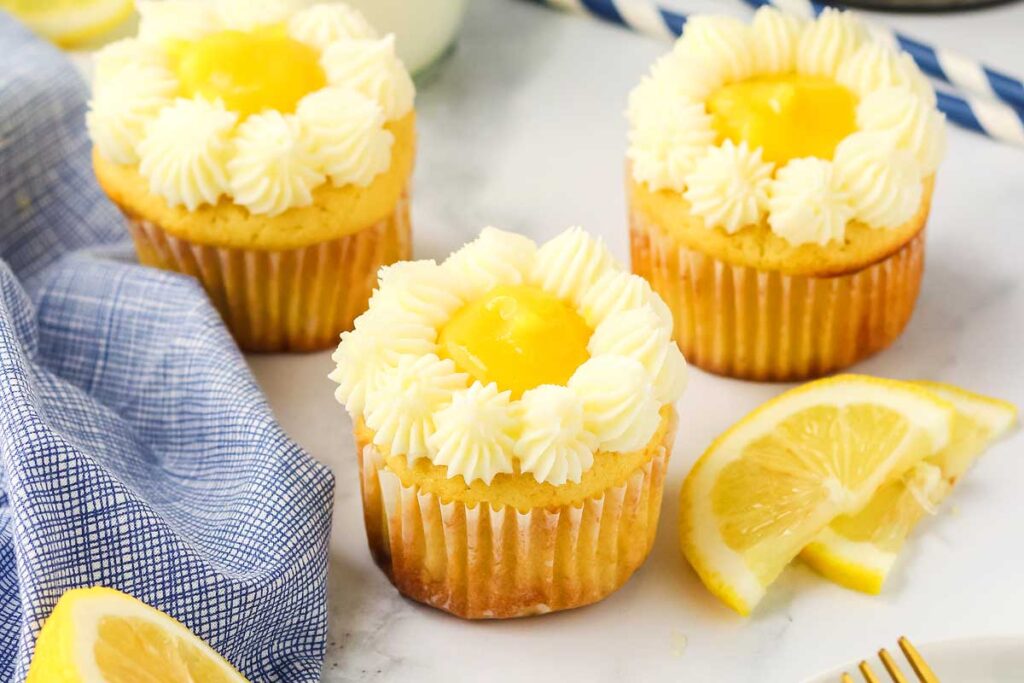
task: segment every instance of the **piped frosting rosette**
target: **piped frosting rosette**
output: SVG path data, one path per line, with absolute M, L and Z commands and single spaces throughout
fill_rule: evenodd
M 440 264 L 430 261 L 403 262 L 383 269 L 368 311 L 356 320 L 355 329 L 343 335 L 335 356 L 336 398 L 373 433 L 373 443 L 389 456 L 403 455 L 410 463 L 424 458 L 469 484 L 478 479 L 489 485 L 499 475 L 527 475 L 555 486 L 579 481 L 592 465 L 595 451 L 626 452 L 644 448 L 659 427 L 661 409 L 679 398 L 686 384 L 686 363 L 671 337 L 671 318 L 665 305 L 642 278 L 622 271 L 603 244 L 574 227 L 538 248 L 529 238 L 486 227 L 479 236 Z M 578 365 L 569 369 L 567 381 L 528 387 L 517 393 L 477 375 L 465 364 L 448 357 L 440 339 L 459 312 L 487 301 L 486 307 L 502 317 L 503 297 L 494 294 L 514 287 L 566 306 L 582 331 L 585 352 Z M 553 355 L 564 339 L 550 338 L 548 345 Z
M 342 3 L 307 4 L 284 0 L 151 0 L 139 2 L 141 21 L 138 37 L 115 42 L 96 54 L 94 92 L 87 121 L 97 151 L 115 164 L 136 165 L 152 191 L 172 206 L 182 206 L 191 211 L 202 205 L 215 205 L 225 198 L 256 215 L 276 216 L 291 208 L 312 205 L 314 190 L 323 184 L 366 186 L 390 167 L 394 137 L 386 125 L 411 113 L 415 91 L 411 78 L 395 53 L 393 36 L 380 37 L 360 13 Z M 248 73 L 243 51 L 231 49 L 246 40 L 259 40 L 270 49 L 280 51 L 282 70 L 266 89 L 274 104 L 254 104 L 251 112 L 209 94 L 199 80 L 215 88 L 226 56 L 243 55 L 232 65 L 254 80 L 267 75 Z M 197 57 L 196 45 L 208 52 Z
M 917 212 L 925 179 L 934 174 L 945 149 L 944 117 L 935 109 L 935 94 L 911 58 L 873 39 L 854 14 L 827 8 L 816 20 L 805 22 L 768 7 L 760 8 L 750 26 L 728 17 L 702 16 L 691 18 L 672 52 L 659 60 L 631 95 L 628 112 L 630 127 L 628 155 L 634 180 L 655 191 L 666 190 L 682 195 L 708 228 L 735 233 L 750 225 L 763 224 L 791 244 L 842 242 L 848 223 L 855 220 L 877 229 L 896 229 Z M 775 163 L 766 159 L 761 147 L 721 134 L 708 101 L 728 85 L 786 75 L 818 78 L 847 89 L 855 99 L 850 131 L 829 156 L 808 155 Z

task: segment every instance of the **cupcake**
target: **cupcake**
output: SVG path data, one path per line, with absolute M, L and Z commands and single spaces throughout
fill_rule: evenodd
M 142 3 L 138 36 L 111 44 L 96 55 L 94 90 L 87 121 L 94 145 L 94 166 L 100 185 L 125 214 L 141 263 L 191 275 L 201 282 L 243 349 L 255 351 L 304 351 L 330 347 L 365 308 L 379 267 L 410 256 L 408 191 L 415 153 L 414 85 L 395 52 L 393 36 L 380 38 L 360 14 L 340 2 L 299 8 L 284 0 L 164 0 Z
M 366 531 L 373 558 L 403 595 L 465 618 L 509 618 L 572 608 L 598 601 L 619 588 L 644 561 L 653 543 L 676 420 L 673 404 L 685 387 L 686 365 L 671 337 L 670 313 L 645 281 L 620 269 L 603 244 L 574 227 L 539 248 L 522 236 L 490 228 L 439 265 L 432 261 L 403 262 L 383 269 L 369 308 L 343 336 L 335 356 L 336 395 L 355 423 Z
M 630 211 L 632 265 L 666 301 L 675 316 L 674 336 L 689 361 L 711 372 L 746 379 L 788 381 L 819 376 L 844 368 L 888 346 L 901 334 L 914 309 L 923 272 L 925 229 L 935 174 L 945 146 L 944 117 L 936 110 L 934 92 L 911 58 L 873 40 L 854 15 L 827 8 L 817 20 L 805 23 L 767 7 L 758 10 L 751 26 L 730 18 L 710 16 L 691 18 L 672 52 L 659 60 L 630 97 L 627 187 Z

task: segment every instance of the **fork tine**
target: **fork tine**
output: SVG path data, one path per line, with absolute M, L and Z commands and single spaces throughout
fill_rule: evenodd
M 901 636 L 898 640 L 898 644 L 918 677 L 922 683 L 940 683 L 938 678 L 906 636 Z
M 885 648 L 879 650 L 878 655 L 894 683 L 910 683 L 902 672 L 898 665 Z
M 881 683 L 871 668 L 866 661 L 861 661 L 858 668 L 867 683 Z

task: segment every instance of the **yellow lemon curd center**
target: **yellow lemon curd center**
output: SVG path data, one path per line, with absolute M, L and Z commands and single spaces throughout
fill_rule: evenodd
M 837 144 L 856 130 L 856 115 L 857 99 L 852 91 L 826 77 L 791 74 L 758 77 L 723 86 L 709 97 L 707 106 L 720 141 L 728 139 L 737 144 L 744 141 L 752 148 L 762 147 L 764 160 L 781 164 L 795 158 L 808 157 L 831 159 Z
M 213 33 L 196 41 L 173 46 L 169 49 L 177 58 L 177 72 L 181 85 L 181 94 L 186 97 L 199 95 L 211 100 L 221 99 L 228 109 L 246 116 L 270 109 L 290 114 L 305 95 L 323 88 L 327 81 L 316 50 L 287 36 L 280 27 L 266 27 L 250 32 L 229 30 Z
M 495 382 L 501 390 L 509 390 L 516 399 L 529 389 L 545 384 L 565 385 L 578 366 L 589 358 L 587 347 L 592 331 L 576 311 L 561 300 L 536 287 L 525 285 L 501 285 L 456 312 L 440 331 L 438 339 L 441 355 L 453 360 L 459 369 L 484 384 Z

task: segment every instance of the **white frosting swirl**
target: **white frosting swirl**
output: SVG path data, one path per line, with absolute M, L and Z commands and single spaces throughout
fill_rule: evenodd
M 379 40 L 344 40 L 333 43 L 322 53 L 321 64 L 331 85 L 343 85 L 354 88 L 380 103 L 388 120 L 394 120 L 402 117 L 412 110 L 415 88 L 408 73 L 396 54 L 393 34 Z
M 860 130 L 894 133 L 898 146 L 911 152 L 917 160 L 924 174 L 929 175 L 935 172 L 945 153 L 946 147 L 946 136 L 945 117 L 926 102 L 906 88 L 891 87 L 881 89 L 866 96 L 859 105 L 857 111 L 857 122 Z
M 727 82 L 733 82 L 745 79 L 754 72 L 755 64 L 752 35 L 750 28 L 740 20 L 731 17 L 711 15 L 699 15 L 690 18 L 685 24 L 682 38 L 676 43 L 675 51 L 684 55 L 692 55 L 704 63 L 705 69 L 715 71 Z
M 178 87 L 178 83 L 170 72 L 163 68 L 141 65 L 126 65 L 118 73 L 117 77 L 96 86 L 87 117 L 87 124 L 92 140 L 104 157 L 117 164 L 133 164 L 139 161 L 138 146 L 144 136 L 146 127 L 155 117 L 159 111 L 171 103 Z
M 235 144 L 235 154 L 228 164 L 230 187 L 235 203 L 245 207 L 252 213 L 273 216 L 278 215 L 291 208 L 312 205 L 312 189 L 324 182 L 325 177 L 317 168 L 314 157 L 302 141 L 300 128 L 296 117 L 269 110 L 249 117 L 238 126 Z
M 687 176 L 692 173 L 698 161 L 715 141 L 716 137 L 711 118 L 702 103 L 695 103 L 659 87 L 660 81 L 649 81 L 650 85 L 641 85 L 634 95 L 632 125 L 630 130 L 627 156 L 631 163 L 633 177 L 637 182 L 646 183 L 651 190 L 671 189 L 681 193 L 685 187 Z
M 565 301 L 577 304 L 588 289 L 607 271 L 615 267 L 614 259 L 601 239 L 594 239 L 579 227 L 574 227 L 567 230 L 538 249 L 533 271 L 529 280 L 549 293 Z
M 428 442 L 435 430 L 435 417 L 441 408 L 449 403 L 454 392 L 469 385 L 467 375 L 459 373 L 451 360 L 443 360 L 432 354 L 402 357 L 391 371 L 383 374 L 377 387 L 370 392 L 366 402 L 365 422 L 374 432 L 373 443 L 386 450 L 389 455 L 405 455 L 410 462 L 430 455 Z
M 378 309 L 366 312 L 356 319 L 354 330 L 342 334 L 340 343 L 332 358 L 336 364 L 336 369 L 329 375 L 330 379 L 338 384 L 335 393 L 336 399 L 345 406 L 351 415 L 361 415 L 365 412 L 367 395 L 379 386 L 380 378 L 390 369 L 396 367 L 400 359 L 407 356 L 418 357 L 434 352 L 437 333 L 435 329 L 412 316 L 389 310 L 386 315 Z
M 207 0 L 136 0 L 136 6 L 140 17 L 138 36 L 144 42 L 158 43 L 181 40 L 195 40 L 211 33 L 221 30 L 223 26 L 215 9 Z
M 336 2 L 315 4 L 295 14 L 288 23 L 288 32 L 291 37 L 322 52 L 332 43 L 345 39 L 374 39 L 378 37 L 377 32 L 360 12 L 345 4 Z
M 691 212 L 702 218 L 708 228 L 720 227 L 731 234 L 746 226 L 757 223 L 767 207 L 768 192 L 774 165 L 761 159 L 762 149 L 750 150 L 745 141 L 737 146 L 727 139 L 721 146 L 712 148 L 698 162 L 686 181 L 688 187 L 684 195 L 690 206 Z
M 910 56 L 904 53 L 900 53 L 878 42 L 870 41 L 864 44 L 851 56 L 841 64 L 836 75 L 836 80 L 863 98 L 877 90 L 889 87 L 905 87 L 909 89 L 921 89 L 921 80 L 914 77 L 921 75 Z M 934 98 L 933 91 L 929 90 L 920 94 L 924 99 Z
M 868 37 L 867 29 L 854 14 L 827 7 L 818 17 L 816 21 L 809 23 L 801 35 L 797 48 L 797 69 L 801 74 L 834 77 L 842 63 L 852 55 Z
M 717 70 L 708 68 L 700 56 L 682 49 L 677 49 L 655 61 L 651 68 L 649 76 L 645 77 L 644 81 L 653 81 L 652 86 L 660 93 L 679 95 L 691 102 L 702 102 L 716 90 L 725 84 L 725 76 Z
M 653 304 L 656 299 L 660 302 L 660 298 L 653 291 L 646 279 L 623 270 L 614 269 L 605 271 L 583 295 L 579 304 L 579 312 L 590 327 L 594 328 L 608 315 L 621 311 Z
M 914 216 L 920 205 L 923 189 L 920 165 L 909 151 L 898 148 L 896 136 L 891 133 L 873 132 L 857 132 L 838 144 L 834 157 L 834 167 L 841 190 L 850 198 L 855 218 L 874 228 L 897 228 Z
M 241 31 L 251 31 L 258 28 L 286 22 L 301 4 L 293 0 L 213 0 L 213 5 L 222 26 L 227 29 Z
M 434 327 L 438 327 L 450 318 L 453 313 L 464 305 L 464 301 L 458 294 L 451 274 L 431 260 L 400 262 L 381 268 L 379 274 L 379 288 L 371 302 L 382 309 L 397 308 Z
M 771 185 L 768 221 L 772 231 L 794 245 L 809 243 L 823 245 L 844 239 L 846 226 L 853 216 L 853 211 L 848 198 L 839 187 L 831 162 L 816 158 L 793 159 L 778 171 Z
M 447 258 L 442 267 L 450 274 L 451 280 L 466 300 L 483 295 L 499 285 L 519 285 L 524 283 L 533 269 L 537 251 L 535 243 L 527 237 L 486 226 L 477 238 L 467 244 Z
M 338 187 L 350 184 L 362 187 L 369 186 L 378 175 L 388 170 L 392 157 L 393 134 L 385 128 L 385 115 L 379 104 L 356 90 L 336 86 L 319 90 L 304 97 L 297 106 L 296 116 L 300 124 L 303 142 L 310 152 L 316 169 L 330 178 L 333 184 Z
M 607 355 L 590 359 L 576 369 L 567 386 L 578 395 L 583 404 L 584 428 L 595 435 L 601 450 L 613 452 L 627 452 L 641 449 L 651 440 L 660 423 L 659 404 L 653 395 L 650 379 L 643 365 L 634 359 L 621 356 Z
M 118 77 L 123 70 L 129 66 L 157 68 L 163 70 L 167 70 L 169 66 L 169 61 L 165 53 L 159 46 L 134 38 L 126 38 L 111 43 L 96 52 L 93 58 L 94 79 L 99 83 L 105 84 Z
M 650 305 L 610 314 L 597 326 L 588 343 L 588 350 L 592 357 L 608 355 L 624 356 L 637 360 L 646 370 L 653 383 L 656 399 L 663 404 L 676 401 L 686 387 L 686 366 L 679 349 L 671 338 L 671 327 L 666 324 Z
M 231 135 L 238 118 L 236 113 L 227 111 L 220 101 L 212 104 L 198 97 L 192 100 L 180 99 L 162 110 L 148 127 L 146 134 L 139 146 L 139 173 L 148 180 L 151 193 L 164 197 L 171 206 L 183 205 L 191 211 L 203 204 L 215 205 L 230 187 L 226 167 L 231 151 Z
M 479 479 L 488 485 L 498 473 L 514 473 L 512 454 L 515 441 L 516 422 L 512 414 L 509 392 L 499 392 L 495 384 L 484 385 L 476 381 L 470 388 L 454 392 L 450 405 L 439 410 L 434 417 L 435 431 L 427 439 L 432 452 L 430 457 L 433 464 L 446 467 L 448 478 L 461 476 L 467 484 Z
M 570 481 L 580 483 L 584 471 L 592 467 L 594 451 L 597 447 L 597 437 L 585 428 L 583 403 L 575 392 L 564 386 L 544 385 L 525 392 L 515 408 L 521 427 L 521 432 L 514 446 L 514 454 L 518 458 L 522 472 L 532 474 L 537 482 L 545 482 L 558 486 Z
M 784 13 L 770 6 L 764 5 L 755 12 L 751 27 L 753 39 L 753 51 L 757 72 L 770 74 L 787 73 L 795 71 L 797 46 L 803 28 L 799 19 L 793 15 Z

